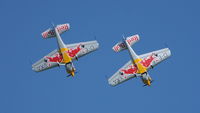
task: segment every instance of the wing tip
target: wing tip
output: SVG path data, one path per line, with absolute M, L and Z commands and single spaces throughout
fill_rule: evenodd
M 32 66 L 32 70 L 36 72 L 39 72 L 36 68 Z
M 112 81 L 109 79 L 108 80 L 108 84 L 113 87 L 117 85 Z
M 168 56 L 171 56 L 171 50 L 169 48 L 165 48 L 167 52 Z

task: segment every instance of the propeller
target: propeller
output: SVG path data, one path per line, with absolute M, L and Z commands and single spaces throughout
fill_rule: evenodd
M 73 76 L 70 74 L 65 77 L 68 77 Z M 79 73 L 77 72 L 76 70 L 75 74 Z
M 143 87 L 147 86 L 147 84 L 144 84 Z

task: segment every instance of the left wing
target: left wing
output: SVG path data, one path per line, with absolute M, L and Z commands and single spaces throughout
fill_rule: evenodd
M 108 79 L 109 84 L 113 86 L 115 86 L 128 80 L 135 77 L 140 76 L 140 74 L 137 74 L 137 69 L 135 65 L 133 65 L 131 60 L 128 62 L 121 68 L 112 76 Z M 155 51 L 140 55 L 141 60 L 142 59 L 141 63 L 148 69 L 150 69 L 158 64 L 169 57 L 170 55 L 171 57 L 171 53 L 169 49 L 168 48 L 164 48 L 166 49 L 163 49 Z
M 32 65 L 32 70 L 36 71 L 37 72 L 43 71 L 54 67 L 58 66 L 60 65 L 56 62 L 51 62 L 46 58 L 48 57 L 52 58 L 50 57 L 55 57 L 59 56 L 59 52 L 56 50 L 55 50 L 51 52 L 44 57 L 42 58 L 38 61 Z
M 136 69 L 131 67 L 133 67 L 132 62 L 131 60 L 128 62 L 121 68 L 112 76 L 108 79 L 108 83 L 113 86 L 115 86 L 128 80 L 137 76 L 138 76 L 140 75 L 135 73 L 129 74 L 123 73 L 123 70 L 128 70 L 128 72 L 130 68 L 131 70 L 129 71 L 133 71 Z

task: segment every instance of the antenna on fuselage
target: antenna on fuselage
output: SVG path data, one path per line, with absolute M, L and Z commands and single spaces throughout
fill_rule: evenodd
M 122 37 L 125 42 L 126 39 L 124 35 L 123 33 L 122 36 Z
M 53 22 L 51 22 L 51 23 L 53 27 L 54 29 L 55 27 L 55 26 Z

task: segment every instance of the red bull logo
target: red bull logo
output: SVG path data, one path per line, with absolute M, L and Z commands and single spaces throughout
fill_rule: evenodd
M 68 55 L 73 58 L 73 56 L 74 58 L 81 49 L 81 44 L 79 45 L 74 49 L 71 49 L 67 51 Z
M 55 37 L 56 34 L 53 28 L 50 28 L 48 29 L 42 33 L 42 37 L 45 38 Z M 61 34 L 66 31 L 70 29 L 70 25 L 68 24 L 60 24 L 62 25 L 58 25 L 56 28 L 59 34 Z
M 55 31 L 50 29 L 46 30 L 46 31 L 42 33 L 42 37 L 44 38 L 48 38 L 50 36 L 54 36 L 55 35 Z
M 59 33 L 67 30 L 70 28 L 69 24 L 63 24 L 58 26 L 57 25 L 57 29 Z
M 125 70 L 125 69 L 120 70 L 125 74 L 135 74 L 136 73 L 138 69 L 137 69 L 136 65 L 132 65 L 130 66 L 129 67 L 129 68 Z
M 139 40 L 139 35 L 133 35 L 135 36 L 128 37 L 126 41 L 127 41 L 129 45 L 131 45 L 137 41 Z
M 56 53 L 56 54 L 52 56 L 54 57 L 50 57 L 46 56 L 46 57 L 48 60 L 48 62 L 57 62 L 61 63 L 63 61 L 63 57 L 62 54 Z M 76 56 L 78 52 L 81 52 L 79 51 L 83 48 L 81 47 L 82 45 L 81 44 L 79 45 L 75 48 L 74 49 L 70 49 L 67 51 L 65 52 L 72 58 Z
M 48 62 L 62 62 L 63 58 L 62 55 L 57 53 L 57 55 L 56 53 L 54 57 L 50 57 L 46 56 L 46 57 L 48 60 Z
M 138 63 L 141 63 L 144 67 L 148 68 L 156 57 L 154 53 L 153 55 L 149 56 L 146 58 L 145 58 L 140 62 Z M 131 67 L 130 65 L 128 69 L 122 69 L 121 72 L 123 72 L 125 74 L 133 74 L 137 73 L 138 69 L 136 65 L 131 65 Z
M 156 57 L 153 53 L 153 55 L 149 56 L 141 61 L 141 64 L 147 68 L 149 67 L 155 58 Z

